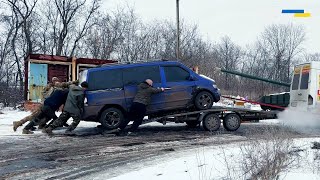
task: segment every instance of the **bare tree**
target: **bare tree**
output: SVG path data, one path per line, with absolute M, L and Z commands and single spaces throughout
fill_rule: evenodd
M 23 32 L 25 36 L 25 39 L 27 43 L 27 52 L 28 54 L 33 52 L 33 47 L 31 37 L 30 27 L 31 25 L 31 21 L 27 21 L 30 19 L 28 19 L 32 14 L 36 5 L 38 0 L 29 1 L 25 0 L 21 1 L 13 0 L 7 0 L 10 5 L 11 5 L 12 9 L 15 14 L 16 18 L 19 19 L 20 17 L 20 22 L 17 21 L 16 28 L 17 31 L 22 26 L 23 28 Z
M 112 11 L 108 14 L 100 14 L 96 24 L 88 31 L 87 35 L 84 40 L 84 48 L 89 52 L 85 54 L 91 54 L 92 57 L 97 58 L 106 59 L 113 58 L 117 58 L 121 56 L 119 53 L 121 45 L 123 47 L 125 38 L 125 33 L 129 33 L 129 27 L 132 23 L 136 23 L 134 19 L 136 19 L 136 15 L 134 13 L 133 9 L 118 8 L 116 11 Z M 113 52 L 116 55 L 112 56 Z
M 311 54 L 305 54 L 304 57 L 304 61 L 307 62 L 316 61 L 320 61 L 320 53 L 315 53 Z
M 292 66 L 292 62 L 293 62 L 296 55 L 302 52 L 301 46 L 305 39 L 305 34 L 303 26 L 295 26 L 291 24 L 285 25 L 279 24 L 281 25 L 272 25 L 266 28 L 264 32 L 263 32 L 259 41 L 260 42 L 260 46 L 263 50 L 267 52 L 269 56 L 269 61 L 271 61 L 273 65 L 273 71 L 270 72 L 275 80 L 281 81 L 288 82 L 290 78 L 290 71 Z
M 228 37 L 224 37 L 221 39 L 221 43 L 219 43 L 216 50 L 217 50 L 217 54 L 219 55 L 219 62 L 220 67 L 224 68 L 228 70 L 237 70 L 239 66 L 239 63 L 241 59 L 241 47 L 232 42 L 230 38 Z M 224 79 L 224 86 L 225 90 L 230 90 L 235 84 L 235 77 L 230 75 L 231 74 L 225 74 L 223 75 Z
M 93 20 L 95 14 L 98 10 L 100 6 L 100 0 L 93 0 L 89 1 L 85 0 L 56 0 L 52 1 L 48 0 L 44 3 L 46 3 L 47 9 L 43 10 L 42 13 L 46 17 L 44 25 L 44 30 L 48 30 L 48 24 L 51 24 L 51 27 L 49 28 L 50 34 L 43 32 L 44 37 L 43 39 L 45 43 L 49 39 L 45 36 L 49 36 L 51 40 L 51 53 L 58 55 L 69 55 L 73 56 L 78 46 L 80 40 L 85 36 L 87 32 L 95 23 L 94 18 Z M 91 3 L 90 7 L 86 4 Z

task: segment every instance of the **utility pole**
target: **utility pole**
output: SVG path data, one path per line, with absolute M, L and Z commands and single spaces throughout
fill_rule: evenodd
M 179 51 L 180 47 L 180 34 L 179 19 L 179 0 L 176 0 L 176 10 L 177 26 L 177 35 L 176 50 L 176 59 L 179 59 L 180 49 Z

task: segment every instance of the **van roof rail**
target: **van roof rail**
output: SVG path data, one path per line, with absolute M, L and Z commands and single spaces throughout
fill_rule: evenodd
M 111 63 L 103 64 L 99 66 L 96 67 L 112 66 L 117 65 L 131 64 L 144 63 L 155 62 L 168 61 L 172 61 L 168 59 L 150 59 L 148 60 L 139 60 L 132 62 L 119 62 Z

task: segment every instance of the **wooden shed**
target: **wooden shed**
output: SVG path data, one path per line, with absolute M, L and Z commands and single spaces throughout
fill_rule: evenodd
M 79 77 L 79 73 L 85 69 L 96 67 L 103 64 L 110 63 L 114 63 L 118 61 L 110 60 L 94 59 L 86 58 L 78 58 L 73 57 L 59 56 L 40 54 L 30 54 L 25 60 L 25 90 L 24 94 L 25 100 L 32 102 L 40 102 L 42 98 L 42 91 L 45 86 L 51 81 L 52 77 L 59 77 L 60 81 L 65 82 L 78 79 Z

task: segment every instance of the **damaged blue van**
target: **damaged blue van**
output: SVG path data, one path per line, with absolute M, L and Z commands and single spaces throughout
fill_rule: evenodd
M 211 108 L 214 102 L 219 102 L 221 94 L 214 80 L 196 73 L 178 61 L 163 61 L 155 61 L 139 63 L 125 64 L 107 64 L 100 67 L 86 70 L 81 74 L 80 81 L 87 81 L 89 85 L 86 95 L 86 102 L 83 116 L 83 120 L 90 121 L 99 121 L 106 129 L 113 129 L 118 127 L 125 119 L 132 103 L 134 97 L 137 91 L 137 85 L 147 79 L 153 79 L 153 87 L 162 87 L 171 89 L 158 94 L 153 95 L 151 104 L 147 107 L 147 115 L 154 114 L 158 114 L 181 110 L 203 110 Z

